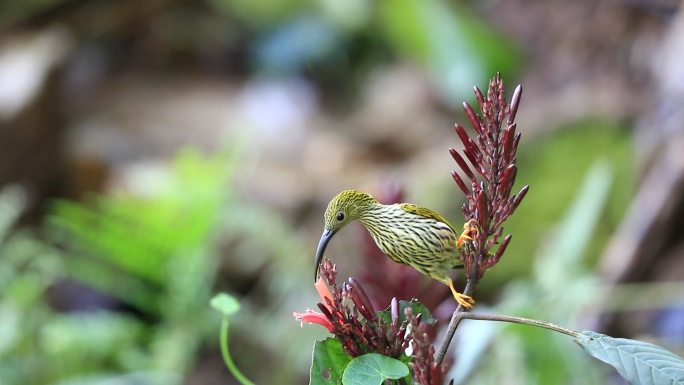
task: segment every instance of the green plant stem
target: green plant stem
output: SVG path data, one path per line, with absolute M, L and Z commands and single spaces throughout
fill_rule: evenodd
M 228 343 L 228 334 L 229 324 L 228 317 L 224 315 L 220 334 L 220 345 L 222 356 L 227 367 L 233 376 L 243 385 L 256 385 L 245 377 L 238 369 L 233 361 L 229 352 Z
M 544 321 L 512 316 L 506 316 L 490 314 L 473 313 L 465 312 L 461 312 L 456 316 L 458 320 L 467 319 L 504 322 L 528 325 L 539 327 L 557 332 L 568 335 L 575 338 L 580 334 L 579 332 Z
M 459 305 L 452 316 L 446 336 L 435 356 L 435 361 L 438 365 L 442 362 L 449 344 L 457 327 L 463 319 L 467 319 L 491 321 L 505 322 L 521 324 L 539 327 L 568 335 L 574 338 L 578 338 L 579 332 L 544 321 L 519 317 L 477 313 L 471 313 L 464 309 Z M 468 289 L 470 285 L 470 280 L 464 291 L 465 295 L 470 295 Z

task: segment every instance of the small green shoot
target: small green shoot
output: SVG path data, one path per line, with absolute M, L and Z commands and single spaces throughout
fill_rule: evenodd
M 233 297 L 225 293 L 220 293 L 213 297 L 210 302 L 211 306 L 223 315 L 223 319 L 220 334 L 220 349 L 226 366 L 234 377 L 243 385 L 255 385 L 245 375 L 241 373 L 233 361 L 229 351 L 228 341 L 229 331 L 229 316 L 238 312 L 240 308 L 238 301 Z

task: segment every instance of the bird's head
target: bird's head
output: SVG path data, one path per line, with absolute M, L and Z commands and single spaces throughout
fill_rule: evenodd
M 330 201 L 324 214 L 324 230 L 319 242 L 315 259 L 315 280 L 318 276 L 319 266 L 328 243 L 334 234 L 350 222 L 361 217 L 367 209 L 373 205 L 379 203 L 371 195 L 354 190 L 345 190 L 338 194 Z

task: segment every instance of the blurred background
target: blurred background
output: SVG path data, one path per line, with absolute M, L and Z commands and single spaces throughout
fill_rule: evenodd
M 231 349 L 238 367 L 257 383 L 307 383 L 313 341 L 328 334 L 319 326 L 301 327 L 291 315 L 319 302 L 311 281 L 315 248 L 322 229 L 322 213 L 330 197 L 347 187 L 368 191 L 386 203 L 400 199 L 431 207 L 460 227 L 463 196 L 448 174 L 455 168 L 447 149 L 462 146 L 452 129 L 454 122 L 467 123 L 460 103 L 473 102 L 472 86 L 485 89 L 489 78 L 500 71 L 510 91 L 519 83 L 525 88 L 517 121 L 523 137 L 519 152 L 518 188 L 529 183 L 531 191 L 505 227 L 514 237 L 501 263 L 487 273 L 475 294 L 482 309 L 650 341 L 684 355 L 684 16 L 677 1 L 589 1 L 303 0 L 253 1 L 11 0 L 0 3 L 0 384 L 235 384 L 222 363 L 218 346 L 220 316 L 207 305 L 214 292 L 225 291 L 237 297 L 243 306 L 231 323 Z M 458 331 L 451 374 L 459 383 L 590 384 L 621 383 L 605 365 L 591 361 L 565 337 L 523 327 L 469 321 Z M 340 277 L 359 276 L 380 309 L 392 296 L 419 297 L 443 320 L 454 307 L 448 291 L 380 258 L 360 227 L 351 226 L 332 241 L 327 253 L 340 266 Z

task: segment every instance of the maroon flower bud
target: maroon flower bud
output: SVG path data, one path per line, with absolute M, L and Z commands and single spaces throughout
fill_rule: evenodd
M 461 125 L 456 124 L 454 128 L 464 147 L 461 154 L 453 148 L 448 149 L 458 167 L 469 180 L 471 188 L 469 189 L 456 171 L 452 171 L 452 176 L 459 188 L 466 196 L 467 200 L 462 209 L 467 221 L 476 220 L 479 236 L 462 249 L 461 258 L 465 266 L 465 271 L 469 278 L 479 279 L 487 269 L 493 266 L 499 261 L 511 238 L 508 234 L 499 246 L 494 255 L 489 251 L 500 242 L 500 238 L 503 234 L 503 222 L 513 213 L 528 191 L 528 186 L 523 187 L 518 194 L 511 196 L 511 192 L 517 176 L 516 154 L 520 137 L 515 120 L 521 97 L 522 90 L 520 86 L 516 87 L 510 104 L 506 103 L 504 83 L 498 73 L 489 83 L 486 96 L 476 86 L 474 90 L 479 109 L 479 114 L 467 103 L 462 104 L 467 117 L 474 130 L 472 138 Z M 479 178 L 475 176 L 473 170 L 479 174 Z M 468 166 L 465 157 L 470 162 Z

